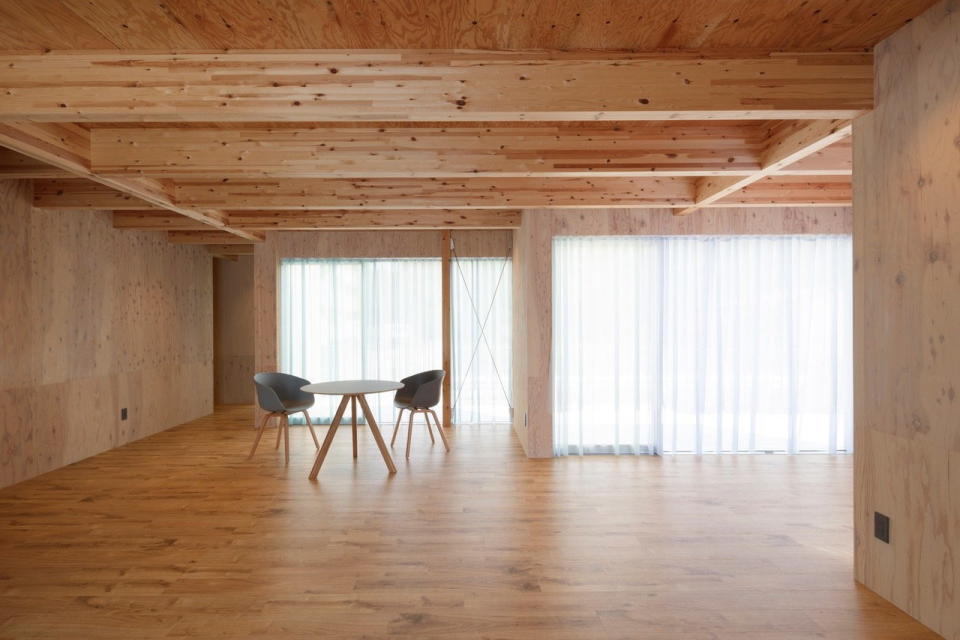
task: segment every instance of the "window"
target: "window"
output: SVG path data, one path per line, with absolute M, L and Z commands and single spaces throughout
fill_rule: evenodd
M 280 370 L 315 381 L 369 378 L 397 380 L 421 371 L 442 368 L 441 260 L 432 259 L 288 259 L 281 262 L 279 328 Z M 502 259 L 462 258 L 451 266 L 453 367 L 451 382 L 455 403 L 454 423 L 510 422 L 509 406 L 506 396 L 510 388 L 511 346 L 510 266 Z M 330 422 L 340 399 L 318 396 L 311 416 L 319 423 Z M 376 394 L 367 398 L 375 415 L 393 419 L 392 394 Z M 483 325 L 485 341 L 479 337 Z
M 847 236 L 699 236 L 633 237 L 561 237 L 554 240 L 554 404 L 556 453 L 765 452 L 832 452 L 852 450 L 851 237 Z
M 427 259 L 301 260 L 283 260 L 280 273 L 280 367 L 282 371 L 316 381 L 355 379 L 399 379 L 420 371 L 442 368 L 440 259 Z M 340 399 L 318 396 L 312 417 L 319 422 L 330 422 Z M 386 418 L 393 415 L 392 394 L 374 394 L 367 399 L 374 414 Z

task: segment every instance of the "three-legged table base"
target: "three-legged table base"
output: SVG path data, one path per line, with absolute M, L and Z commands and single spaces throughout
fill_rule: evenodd
M 352 425 L 353 429 L 353 454 L 356 458 L 356 404 L 359 403 L 386 465 L 390 473 L 396 473 L 396 468 L 383 439 L 377 424 L 363 394 L 347 394 L 343 395 L 327 434 L 319 451 L 309 476 L 311 480 L 316 479 L 334 437 L 339 426 L 348 403 L 352 403 L 353 415 Z

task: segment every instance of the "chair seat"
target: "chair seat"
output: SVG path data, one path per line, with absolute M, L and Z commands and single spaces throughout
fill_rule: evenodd
M 301 403 L 303 404 L 288 405 L 290 406 L 285 405 L 284 408 L 286 413 L 294 413 L 310 409 L 313 405 L 313 403 Z

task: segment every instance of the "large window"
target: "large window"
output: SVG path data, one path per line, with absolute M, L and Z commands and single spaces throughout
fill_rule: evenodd
M 556 453 L 765 452 L 834 452 L 852 450 L 851 242 L 849 236 L 723 236 L 631 237 L 561 237 L 554 240 L 554 385 Z
M 279 346 L 280 370 L 315 381 L 354 379 L 399 379 L 421 371 L 442 368 L 441 263 L 440 259 L 285 259 L 280 266 Z M 510 389 L 510 269 L 502 259 L 461 259 L 452 266 L 452 316 L 454 423 L 509 422 L 509 408 L 503 392 Z M 318 396 L 312 415 L 316 422 L 330 422 L 340 399 Z M 392 394 L 376 394 L 367 398 L 375 414 L 385 420 L 393 417 Z
M 399 379 L 421 371 L 442 368 L 441 301 L 440 259 L 398 259 L 330 260 L 298 259 L 282 261 L 280 273 L 280 370 L 314 381 L 361 379 Z M 312 414 L 315 421 L 330 422 L 340 398 L 319 396 Z M 373 413 L 386 419 L 393 415 L 392 394 L 375 394 L 368 397 Z

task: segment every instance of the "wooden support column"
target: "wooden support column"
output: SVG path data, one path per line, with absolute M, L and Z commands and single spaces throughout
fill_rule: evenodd
M 446 373 L 442 385 L 443 407 L 443 427 L 450 427 L 452 423 L 452 330 L 451 301 L 452 297 L 451 260 L 451 244 L 452 240 L 451 231 L 442 231 L 441 263 L 442 277 L 442 367 Z

